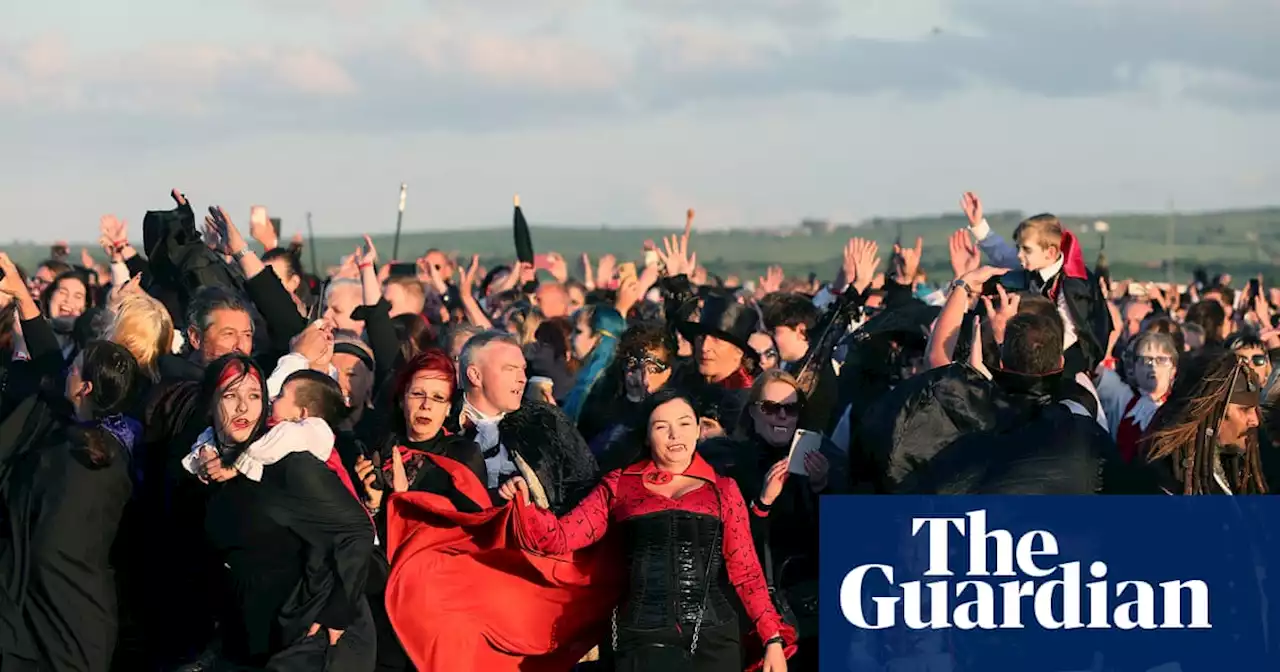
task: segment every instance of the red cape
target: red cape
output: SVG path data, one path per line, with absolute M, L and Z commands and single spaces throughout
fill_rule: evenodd
M 609 540 L 567 556 L 546 556 L 524 550 L 521 527 L 512 505 L 471 514 L 458 512 L 443 496 L 422 492 L 408 492 L 390 496 L 387 515 L 388 552 L 392 567 L 386 591 L 386 608 L 403 647 L 418 670 L 483 670 L 487 672 L 567 672 L 592 648 L 609 637 L 612 609 L 620 600 L 625 582 L 619 549 Z M 453 475 L 455 486 L 474 501 L 487 502 L 488 493 L 469 469 L 451 460 L 430 456 Z
M 1087 268 L 1078 241 L 1072 232 L 1063 230 L 1061 250 L 1064 256 L 1063 272 L 1066 277 L 1084 280 L 1088 279 Z

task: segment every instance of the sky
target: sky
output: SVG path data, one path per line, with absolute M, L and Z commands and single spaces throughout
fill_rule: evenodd
M 854 222 L 868 217 L 956 212 L 962 191 L 977 190 L 989 209 L 1068 212 L 1200 210 L 1277 204 L 1280 163 L 1280 0 L 222 0 L 62 0 L 42 3 L 0 2 L 0 240 L 95 240 L 98 217 L 110 212 L 139 225 L 145 210 L 169 208 L 168 189 L 179 186 L 196 205 L 221 204 L 238 220 L 256 203 L 298 228 L 311 211 L 317 235 L 392 231 L 401 181 L 408 184 L 406 231 L 509 225 L 512 194 L 519 193 L 531 222 L 583 226 L 682 226 L 685 208 L 697 208 L 700 228 L 778 227 L 812 217 Z

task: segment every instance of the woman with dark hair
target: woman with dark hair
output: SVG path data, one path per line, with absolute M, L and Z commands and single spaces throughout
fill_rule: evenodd
M 795 642 L 795 632 L 783 623 L 773 604 L 753 545 L 747 507 L 735 481 L 719 474 L 698 454 L 699 419 L 690 400 L 676 390 L 662 390 L 647 400 L 643 440 L 637 442 L 636 459 L 626 467 L 610 471 L 579 505 L 561 518 L 532 504 L 529 486 L 522 476 L 509 480 L 500 490 L 501 497 L 515 501 L 526 544 L 534 551 L 563 555 L 599 543 L 611 527 L 626 546 L 629 581 L 623 601 L 614 609 L 612 648 L 616 670 L 679 670 L 740 672 L 756 654 L 744 654 L 740 639 L 737 601 L 751 620 L 755 649 L 762 645 L 764 672 L 786 672 L 788 650 Z
M 0 537 L 0 567 L 5 567 L 7 578 L 0 587 L 0 663 L 5 669 L 106 671 L 110 665 L 118 631 L 117 590 L 109 556 L 126 503 L 131 495 L 130 459 L 142 430 L 138 422 L 122 414 L 134 403 L 140 367 L 125 348 L 107 341 L 90 342 L 72 363 L 60 398 L 45 391 L 27 398 L 0 425 Z
M 265 376 L 252 358 L 232 353 L 208 365 L 201 389 L 201 400 L 209 410 L 211 427 L 200 437 L 184 465 L 208 485 L 204 530 L 226 580 L 221 621 L 222 655 L 231 664 L 279 670 L 314 669 L 373 670 L 374 634 L 364 589 L 368 561 L 372 550 L 375 531 L 353 492 L 315 451 L 327 432 L 328 450 L 332 452 L 333 433 L 321 419 L 279 423 L 268 431 L 268 403 Z
M 73 270 L 58 275 L 44 290 L 40 296 L 40 306 L 42 314 L 48 318 L 58 336 L 64 355 L 69 357 L 75 349 L 74 333 L 78 319 L 94 307 L 94 298 L 89 281 L 83 273 Z

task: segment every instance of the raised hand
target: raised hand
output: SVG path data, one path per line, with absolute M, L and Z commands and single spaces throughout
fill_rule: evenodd
M 105 215 L 100 218 L 100 236 L 99 243 L 112 262 L 123 260 L 124 251 L 129 245 L 127 238 L 127 223 L 118 219 L 113 215 Z
M 234 255 L 247 249 L 247 244 L 238 230 L 224 209 L 218 207 L 217 210 L 226 225 L 226 240 L 222 239 L 221 233 L 211 213 L 205 217 L 205 240 L 214 249 L 228 255 Z
M 595 281 L 598 288 L 604 289 L 609 288 L 614 278 L 617 261 L 615 256 L 611 254 L 606 254 L 601 256 L 599 260 L 595 277 Z
M 338 278 L 357 279 L 360 277 L 359 267 L 358 266 L 362 251 L 357 247 L 352 254 L 342 257 L 339 267 L 334 276 Z
M 278 246 L 278 238 L 270 221 L 265 207 L 256 205 L 251 207 L 250 226 L 250 233 L 252 238 L 263 246 L 265 250 L 271 250 Z
M 376 265 L 378 257 L 376 248 L 368 234 L 363 236 L 366 245 L 360 251 L 360 256 L 358 262 L 358 267 L 371 266 Z
M 584 271 L 584 285 L 588 291 L 593 290 L 596 288 L 594 269 L 590 261 L 589 255 L 587 253 L 583 253 L 581 259 Z
M 849 240 L 845 247 L 844 252 L 843 268 L 846 281 L 853 285 L 860 294 L 864 292 L 872 285 L 881 261 L 878 255 L 878 244 L 874 241 L 858 238 L 854 238 Z
M 0 277 L 0 291 L 15 297 L 20 298 L 24 296 L 30 296 L 29 290 L 18 271 L 15 264 L 6 253 L 0 251 L 0 269 L 3 273 L 3 277 Z
M 1106 278 L 1099 278 L 1100 289 L 1106 299 L 1104 303 L 1109 313 L 1111 322 L 1111 327 L 1108 338 L 1107 349 L 1103 357 L 1114 357 L 1114 350 L 1121 333 L 1123 321 L 1116 302 L 1110 299 L 1111 295 L 1111 288 L 1109 283 Z
M 949 240 L 949 250 L 951 265 L 954 274 L 957 279 L 978 268 L 981 264 L 980 252 L 974 243 L 969 232 L 964 229 L 959 229 L 953 233 Z
M 966 192 L 962 195 L 961 202 L 961 206 L 970 223 L 970 227 L 976 227 L 980 225 L 984 218 L 984 216 L 982 204 L 977 194 L 973 192 Z
M 1001 276 L 1009 272 L 1010 269 L 1001 268 L 990 266 L 982 266 L 975 270 L 965 274 L 962 278 L 973 292 L 980 292 L 983 285 L 993 277 Z
M 897 280 L 900 285 L 912 285 L 917 274 L 922 256 L 922 248 L 923 244 L 922 237 L 918 237 L 914 246 L 907 249 L 895 243 L 894 250 L 895 255 L 899 261 L 898 276 Z
M 762 297 L 772 293 L 780 291 L 782 283 L 784 279 L 784 270 L 779 266 L 771 266 L 767 268 L 766 276 L 758 278 L 757 295 Z
M 656 283 L 659 277 L 660 272 L 658 267 L 655 263 L 654 265 L 645 266 L 638 276 L 639 288 L 641 296 L 648 292 Z
M 325 323 L 317 323 L 313 322 L 294 338 L 291 343 L 292 352 L 305 357 L 310 365 L 314 367 L 327 364 L 332 357 L 334 342 L 334 338 L 331 328 Z
M 628 277 L 623 279 L 617 290 L 615 301 L 615 308 L 623 317 L 627 316 L 631 308 L 639 301 L 643 294 L 638 278 Z
M 558 283 L 563 283 L 567 281 L 568 277 L 568 273 L 567 264 L 564 258 L 557 252 L 552 252 L 547 254 L 546 258 L 548 266 L 547 271 L 554 277 Z
M 1020 296 L 1015 292 L 1007 292 L 1002 285 L 997 285 L 998 298 L 994 301 L 988 295 L 982 295 L 981 299 L 985 306 L 995 339 L 997 343 L 1003 343 L 1004 339 L 1005 328 L 1010 320 L 1017 314 L 1020 301 Z
M 697 267 L 697 253 L 690 253 L 687 240 L 675 235 L 663 239 L 663 249 L 657 251 L 660 260 L 666 268 L 666 272 L 669 277 L 684 275 L 692 276 Z
M 459 283 L 458 287 L 461 295 L 465 297 L 471 296 L 480 270 L 479 255 L 477 254 L 472 256 L 470 264 L 464 271 L 460 265 L 456 268 L 459 276 Z

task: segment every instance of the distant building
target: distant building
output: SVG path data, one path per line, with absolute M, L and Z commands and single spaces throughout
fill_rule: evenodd
M 831 233 L 834 229 L 834 225 L 830 220 L 807 218 L 800 223 L 800 228 L 805 231 L 810 235 L 822 235 Z

